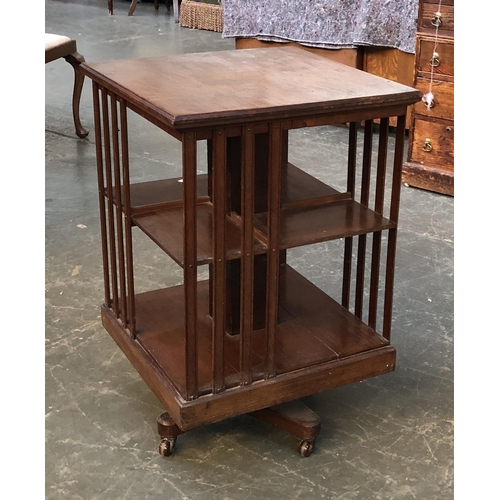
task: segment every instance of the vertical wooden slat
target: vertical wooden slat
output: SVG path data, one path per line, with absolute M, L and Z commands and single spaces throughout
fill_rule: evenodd
M 363 156 L 362 169 L 361 188 L 360 203 L 368 207 L 369 202 L 370 182 L 371 166 L 373 142 L 373 120 L 367 120 L 366 119 L 364 129 Z
M 225 130 L 217 127 L 214 131 L 213 144 L 213 162 L 211 180 L 212 180 L 213 226 L 212 242 L 213 246 L 213 283 L 212 292 L 213 296 L 212 305 L 213 309 L 212 340 L 212 352 L 213 392 L 218 393 L 224 389 L 224 349 L 226 276 L 225 245 L 226 199 L 226 177 L 227 163 Z
M 116 263 L 117 258 L 116 251 L 116 240 L 113 203 L 113 183 L 111 163 L 111 149 L 110 140 L 108 100 L 108 92 L 104 88 L 102 92 L 103 102 L 103 127 L 105 162 L 106 182 L 107 206 L 109 246 L 109 251 L 111 275 L 111 283 L 112 295 L 111 306 L 118 317 L 119 313 L 118 294 L 117 272 Z
M 107 307 L 111 306 L 110 286 L 109 265 L 108 245 L 106 215 L 106 204 L 104 179 L 102 147 L 101 110 L 99 94 L 99 87 L 97 83 L 93 81 L 93 86 L 94 126 L 95 132 L 96 154 L 97 173 L 98 185 L 98 195 L 100 216 L 101 239 L 103 264 L 104 284 L 104 302 Z
M 212 202 L 212 181 L 213 159 L 213 140 L 208 138 L 206 142 L 207 152 L 207 194 Z M 213 296 L 213 264 L 210 263 L 208 266 L 209 280 L 209 315 L 212 316 L 213 314 L 212 300 Z
M 349 127 L 348 156 L 347 183 L 347 191 L 351 193 L 351 198 L 355 199 L 355 187 L 356 165 L 357 136 L 358 122 L 350 122 Z M 342 305 L 349 310 L 351 279 L 353 243 L 353 237 L 345 237 L 343 273 L 342 298 Z
M 283 199 L 283 192 L 287 183 L 286 177 L 288 173 L 289 142 L 289 131 L 290 130 L 286 129 L 282 131 L 282 145 L 281 162 L 282 166 L 281 169 L 282 173 L 281 182 L 281 195 Z M 280 272 L 284 272 L 286 268 L 287 258 L 287 249 L 282 249 L 284 250 L 280 250 Z M 280 281 L 281 283 L 281 276 Z
M 253 303 L 254 261 L 253 238 L 254 198 L 254 150 L 255 138 L 252 126 L 243 126 L 242 153 L 242 178 L 241 189 L 242 211 L 242 244 L 241 265 L 240 336 L 240 384 L 246 385 L 252 382 L 251 365 L 251 337 L 253 329 Z
M 363 157 L 362 168 L 360 203 L 365 206 L 368 206 L 369 202 L 370 181 L 373 140 L 373 124 L 372 120 L 366 120 L 364 128 Z M 358 237 L 357 260 L 356 282 L 355 299 L 355 315 L 361 319 L 363 310 L 364 287 L 366 252 L 366 234 L 362 234 Z
M 375 192 L 375 199 L 374 208 L 375 212 L 383 215 L 384 209 L 385 182 L 386 176 L 386 168 L 388 147 L 389 127 L 389 118 L 384 118 L 380 120 L 379 133 L 379 139 L 377 163 L 377 172 Z
M 120 168 L 120 152 L 117 101 L 116 97 L 113 93 L 111 96 L 111 113 L 112 135 L 113 163 L 114 185 L 114 195 L 116 222 L 118 253 L 118 267 L 119 289 L 119 315 L 124 326 L 127 322 L 127 304 L 126 300 L 127 294 L 126 285 L 125 260 L 123 222 L 122 187 Z
M 124 197 L 123 204 L 125 223 L 126 269 L 127 277 L 127 288 L 128 294 L 127 299 L 128 309 L 127 324 L 124 326 L 128 327 L 133 338 L 136 338 L 135 323 L 135 297 L 133 267 L 132 236 L 131 203 L 130 205 L 130 184 L 128 140 L 128 132 L 127 111 L 126 102 L 120 99 L 120 114 L 122 157 L 123 179 L 123 187 Z
M 276 376 L 275 351 L 275 345 L 278 316 L 279 269 L 280 254 L 279 249 L 280 214 L 281 200 L 281 170 L 282 136 L 281 125 L 278 121 L 270 125 L 269 141 L 270 153 L 269 157 L 268 188 L 268 220 L 267 281 L 267 294 L 266 321 L 267 341 L 264 374 L 265 379 Z
M 387 248 L 387 257 L 385 286 L 384 307 L 383 330 L 383 336 L 390 341 L 391 328 L 392 324 L 392 315 L 396 250 L 397 227 L 389 230 Z M 393 175 L 391 193 L 390 218 L 394 223 L 398 224 L 401 185 L 402 168 L 404 149 L 405 125 L 406 115 L 402 115 L 397 117 L 396 141 L 395 146 Z
M 357 258 L 356 280 L 355 299 L 355 306 L 354 313 L 357 317 L 362 318 L 363 308 L 364 282 L 365 271 L 366 251 L 366 235 L 363 234 L 358 237 Z
M 388 144 L 389 118 L 383 118 L 380 122 L 376 181 L 375 194 L 374 211 L 382 215 L 384 211 L 384 202 L 385 186 L 386 168 Z M 373 234 L 370 286 L 370 292 L 368 318 L 368 325 L 376 330 L 378 300 L 378 296 L 380 273 L 381 245 L 382 232 L 378 231 Z
M 241 135 L 236 136 L 228 134 L 226 129 L 226 184 L 227 188 L 226 207 L 227 213 L 233 213 L 241 215 L 241 182 L 242 160 L 242 139 Z M 226 262 L 226 294 L 225 298 L 226 310 L 226 316 L 225 331 L 230 335 L 236 335 L 240 333 L 240 325 L 241 319 L 240 314 L 241 284 L 240 280 L 241 272 L 241 260 L 235 259 Z M 241 134 L 241 128 L 237 129 Z
M 197 152 L 195 135 L 191 132 L 187 132 L 183 135 L 182 146 L 183 190 L 184 232 L 184 284 L 186 341 L 185 346 L 186 381 L 186 394 L 187 400 L 197 399 L 198 393 L 197 341 L 197 236 L 196 203 L 197 194 L 196 183 Z

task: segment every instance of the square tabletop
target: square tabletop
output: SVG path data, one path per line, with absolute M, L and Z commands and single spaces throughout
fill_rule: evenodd
M 87 76 L 146 113 L 175 129 L 182 129 L 274 119 L 288 119 L 338 113 L 360 109 L 393 106 L 407 106 L 419 101 L 421 94 L 418 90 L 368 73 L 294 47 L 278 47 L 182 54 L 156 57 L 81 63 L 81 67 Z

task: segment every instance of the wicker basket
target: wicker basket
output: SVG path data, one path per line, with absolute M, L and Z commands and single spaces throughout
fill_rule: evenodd
M 213 4 L 188 0 L 183 0 L 180 6 L 180 26 L 190 28 L 208 30 L 218 32 L 222 32 L 223 28 L 223 23 L 222 6 Z

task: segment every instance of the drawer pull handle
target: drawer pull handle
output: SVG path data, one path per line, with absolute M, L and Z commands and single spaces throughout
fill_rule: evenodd
M 436 12 L 433 17 L 431 21 L 431 24 L 436 27 L 440 27 L 442 24 L 442 15 L 440 12 Z
M 432 150 L 433 149 L 431 140 L 428 138 L 427 137 L 424 141 L 423 146 L 423 151 L 426 152 L 431 152 Z
M 430 60 L 430 63 L 432 67 L 438 67 L 440 64 L 440 60 L 439 55 L 437 52 L 433 52 L 432 56 Z

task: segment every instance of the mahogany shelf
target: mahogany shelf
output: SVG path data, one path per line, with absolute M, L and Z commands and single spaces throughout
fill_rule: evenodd
M 133 216 L 132 221 L 146 234 L 180 266 L 184 268 L 183 247 L 183 212 L 182 207 L 174 207 L 140 214 Z M 212 237 L 213 215 L 213 203 L 198 203 L 196 224 L 197 232 L 197 265 L 213 263 L 213 246 Z M 241 256 L 241 233 L 239 225 L 229 217 L 226 217 L 226 225 L 225 229 L 226 239 L 226 251 L 225 256 L 226 260 L 232 260 Z M 254 237 L 254 254 L 261 254 L 266 252 L 266 244 Z
M 315 243 L 394 228 L 394 223 L 350 198 L 350 193 L 342 193 L 320 181 L 289 162 L 283 176 L 282 185 L 282 203 L 279 245 L 282 250 Z M 183 214 L 181 177 L 159 181 L 153 181 L 131 185 L 132 221 L 178 264 L 183 267 Z M 209 264 L 213 262 L 213 204 L 209 202 L 207 174 L 197 175 L 197 265 Z M 226 217 L 226 260 L 233 260 L 241 257 L 241 218 L 233 214 Z M 254 215 L 254 255 L 264 254 L 267 250 L 267 211 Z
M 134 215 L 157 210 L 167 209 L 182 206 L 182 178 L 170 178 L 151 181 L 136 183 L 130 185 L 130 201 L 132 213 Z M 199 203 L 209 201 L 208 192 L 208 178 L 207 174 L 197 175 L 197 195 Z
M 282 209 L 280 216 L 281 221 L 279 243 L 281 250 L 342 238 L 349 237 L 394 228 L 394 223 L 353 200 L 347 199 L 313 206 L 288 209 Z M 267 234 L 267 214 L 260 214 L 255 217 L 255 226 L 263 235 Z
M 339 361 L 369 351 L 373 351 L 389 345 L 388 341 L 289 266 L 282 269 L 280 295 L 279 318 L 276 341 L 276 352 L 277 382 L 280 376 L 290 374 L 321 363 Z M 171 381 L 182 398 L 186 399 L 184 292 L 182 285 L 151 291 L 136 295 L 137 341 L 155 361 L 156 367 Z M 209 313 L 209 281 L 205 280 L 198 283 L 198 309 L 197 326 L 199 346 L 198 369 L 200 395 L 209 394 L 212 389 L 212 319 Z M 226 390 L 238 386 L 240 366 L 238 353 L 240 336 L 226 334 L 224 338 L 224 376 Z M 252 330 L 251 338 L 252 352 L 252 381 L 263 380 L 263 357 L 266 329 Z M 113 315 L 108 309 L 103 314 Z
M 282 187 L 282 202 L 285 207 L 292 208 L 293 206 L 312 205 L 319 199 L 323 201 L 329 201 L 350 198 L 350 194 L 341 192 L 317 179 L 303 170 L 288 162 L 283 172 Z M 165 208 L 171 208 L 177 206 L 182 206 L 182 177 L 163 179 L 131 184 L 130 189 L 130 201 L 133 214 L 147 212 Z M 208 188 L 208 174 L 199 174 L 197 178 L 197 192 L 198 202 L 209 201 Z M 122 199 L 124 194 L 122 189 Z

